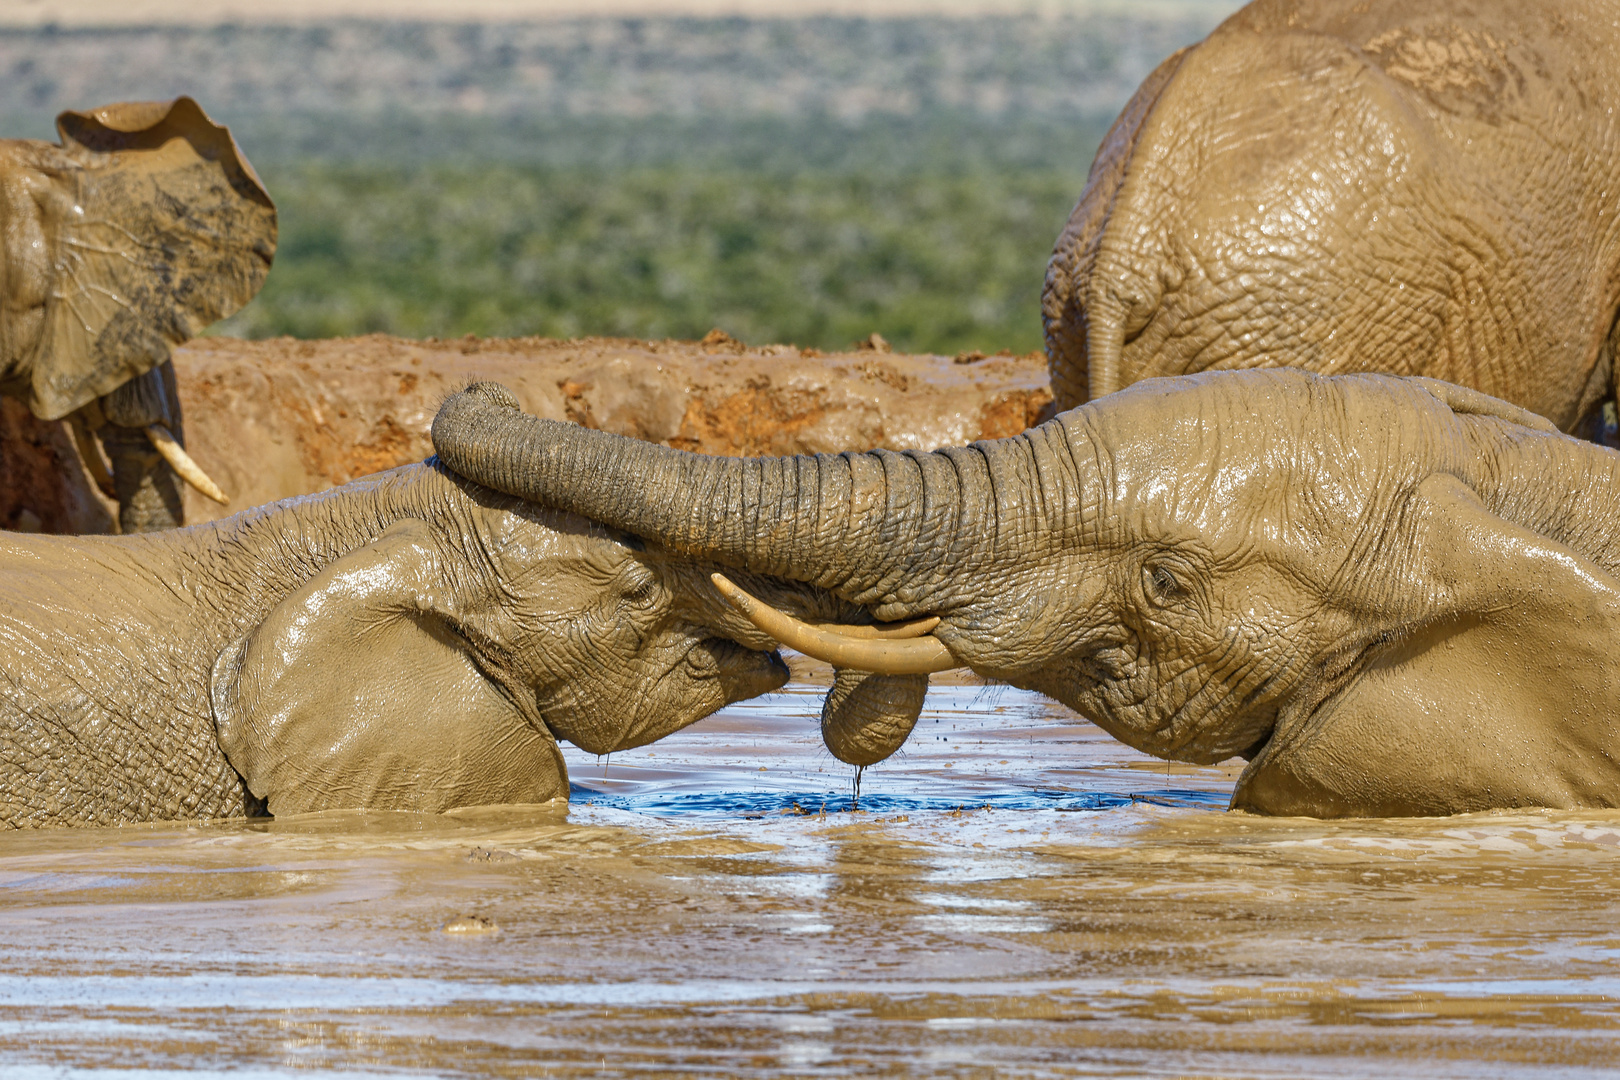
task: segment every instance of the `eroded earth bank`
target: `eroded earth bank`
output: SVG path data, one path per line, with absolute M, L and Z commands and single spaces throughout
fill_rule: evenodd
M 541 338 L 409 340 L 380 335 L 319 341 L 198 338 L 175 353 L 187 448 L 232 499 L 224 508 L 186 489 L 186 521 L 195 523 L 282 498 L 318 491 L 431 455 L 428 426 L 443 398 L 474 380 L 490 379 L 511 387 L 529 412 L 710 454 L 772 455 L 873 449 L 925 449 L 1014 434 L 1040 419 L 1051 401 L 1044 356 L 920 356 L 889 353 L 880 340 L 858 351 L 828 354 L 781 345 L 749 347 L 716 332 L 700 343 L 597 338 L 568 341 Z M 0 527 L 27 531 L 108 533 L 115 517 L 85 474 L 64 424 L 35 421 L 21 404 L 0 399 Z

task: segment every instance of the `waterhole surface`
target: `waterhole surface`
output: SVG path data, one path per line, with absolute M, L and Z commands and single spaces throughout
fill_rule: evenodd
M 572 808 L 501 808 L 438 817 L 336 813 L 266 823 L 25 832 L 0 837 L 0 1075 L 11 1078 L 222 1071 L 247 1078 L 338 1068 L 359 1076 L 866 1076 L 1568 1077 L 1610 1075 L 1620 1060 L 1619 814 L 1515 813 L 1413 821 L 1310 822 L 1224 813 L 1236 769 L 1171 766 L 1137 755 L 1030 694 L 971 686 L 938 686 L 905 753 L 865 772 L 859 812 L 850 812 L 853 772 L 821 750 L 816 719 L 821 690 L 813 678 L 608 762 L 571 750 Z

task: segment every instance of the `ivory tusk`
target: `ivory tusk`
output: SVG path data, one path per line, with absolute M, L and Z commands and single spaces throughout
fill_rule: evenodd
M 962 666 L 938 639 L 927 635 L 939 623 L 937 618 L 919 620 L 892 628 L 859 627 L 862 637 L 840 632 L 851 628 L 818 627 L 789 616 L 744 591 L 717 572 L 710 577 L 718 591 L 755 626 L 784 645 L 837 667 L 888 675 L 929 674 Z
M 936 615 L 903 623 L 868 625 L 860 625 L 825 623 L 803 624 L 817 630 L 844 637 L 861 640 L 902 640 L 918 638 L 929 634 L 939 625 L 940 619 Z
M 181 478 L 209 498 L 223 505 L 228 505 L 230 499 L 207 475 L 177 442 L 165 426 L 161 424 L 152 424 L 145 429 L 145 433 L 155 448 Z
M 108 467 L 102 455 L 85 417 L 79 411 L 69 415 L 69 425 L 82 460 L 89 475 L 104 496 L 111 500 L 117 500 L 116 489 Z

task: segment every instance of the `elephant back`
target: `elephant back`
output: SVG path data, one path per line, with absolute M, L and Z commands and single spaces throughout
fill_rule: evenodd
M 1327 374 L 1367 371 L 1434 376 L 1512 401 L 1572 430 L 1584 424 L 1610 390 L 1611 333 L 1620 304 L 1620 231 L 1613 227 L 1612 193 L 1620 182 L 1620 124 L 1610 60 L 1620 42 L 1612 1 L 1472 5 L 1453 0 L 1256 0 L 1148 80 L 1119 121 L 1133 132 L 1129 141 L 1111 133 L 1050 263 L 1043 304 L 1056 407 L 1065 409 L 1145 378 L 1267 366 L 1296 366 Z

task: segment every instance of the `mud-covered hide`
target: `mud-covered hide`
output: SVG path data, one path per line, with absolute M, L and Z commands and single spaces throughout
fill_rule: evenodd
M 86 112 L 64 112 L 57 118 L 60 146 L 36 140 L 0 140 L 0 391 L 20 398 L 42 419 L 56 419 L 170 359 L 171 349 L 248 302 L 262 285 L 272 260 L 278 232 L 274 204 L 226 129 L 213 123 L 192 98 L 181 97 L 167 103 L 122 103 Z

